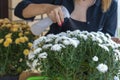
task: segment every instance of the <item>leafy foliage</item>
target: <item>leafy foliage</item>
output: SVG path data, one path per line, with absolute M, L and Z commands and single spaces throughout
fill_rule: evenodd
M 26 63 L 26 61 L 25 57 L 29 54 L 29 50 L 31 49 L 32 43 L 34 40 L 36 36 L 35 36 L 30 32 L 30 28 L 27 24 L 18 22 L 12 22 L 7 19 L 0 19 L 0 76 L 7 75 L 17 75 L 27 68 Z

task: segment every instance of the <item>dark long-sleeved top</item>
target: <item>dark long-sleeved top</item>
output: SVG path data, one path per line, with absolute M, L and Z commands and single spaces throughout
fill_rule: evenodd
M 89 31 L 89 32 L 93 31 L 97 32 L 95 31 L 102 31 L 104 33 L 108 33 L 112 36 L 116 35 L 115 34 L 116 29 L 117 25 L 117 2 L 116 0 L 112 0 L 112 3 L 108 11 L 104 13 L 103 12 L 101 8 L 101 0 L 96 0 L 96 3 L 87 10 L 87 15 L 86 13 L 87 18 L 87 22 L 82 22 L 75 20 L 71 18 L 65 18 L 65 21 L 63 25 L 61 26 L 63 27 L 58 26 L 58 24 L 57 23 L 53 23 L 50 27 L 50 29 L 48 33 L 52 33 L 55 34 L 68 30 L 74 30 L 78 29 L 82 31 L 83 30 Z M 33 3 L 38 4 L 47 3 L 57 5 L 61 5 L 65 6 L 68 10 L 70 14 L 71 14 L 74 9 L 74 5 L 73 0 L 24 0 L 18 4 L 15 9 L 15 15 L 19 17 L 20 18 L 27 20 L 33 20 L 34 18 L 35 17 L 29 18 L 24 18 L 22 14 L 23 9 L 27 7 L 29 4 Z

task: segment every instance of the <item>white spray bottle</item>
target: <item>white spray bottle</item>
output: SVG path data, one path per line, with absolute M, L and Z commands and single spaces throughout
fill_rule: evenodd
M 31 32 L 35 35 L 39 35 L 43 32 L 44 32 L 46 28 L 48 28 L 52 23 L 53 25 L 53 21 L 48 17 L 45 18 L 37 22 L 31 26 Z M 64 18 L 69 18 L 70 16 L 70 15 L 67 9 L 63 6 L 62 9 L 64 16 Z

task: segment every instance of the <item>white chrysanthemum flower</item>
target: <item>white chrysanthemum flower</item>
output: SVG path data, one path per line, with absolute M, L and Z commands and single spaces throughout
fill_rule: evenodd
M 36 54 L 40 53 L 41 50 L 42 52 L 42 49 L 40 48 L 36 48 L 38 49 L 35 49 L 33 53 Z
M 104 49 L 104 50 L 109 52 L 109 48 L 107 46 L 100 44 L 99 45 L 100 47 Z
M 103 42 L 100 38 L 96 37 L 96 39 L 99 43 L 103 43 Z
M 91 39 L 93 40 L 91 41 L 96 41 L 100 43 L 104 42 L 100 39 L 101 38 L 95 37 Z
M 88 38 L 88 36 L 84 34 L 81 34 L 78 36 L 82 38 L 86 41 Z
M 118 44 L 112 40 L 110 40 L 112 41 L 108 43 L 112 43 L 110 44 L 114 46 L 114 49 L 117 48 L 119 48 L 120 46 L 120 44 Z
M 47 38 L 45 41 L 46 43 L 51 42 L 55 39 L 51 38 Z
M 37 65 L 38 59 L 35 59 L 32 64 L 32 68 L 34 71 Z
M 117 44 L 118 47 L 120 47 L 120 44 Z
M 66 36 L 68 35 L 64 32 L 62 32 L 56 35 L 60 36 Z
M 38 48 L 39 40 L 38 39 L 33 42 L 33 47 L 34 49 Z
M 73 45 L 75 48 L 79 45 L 80 41 L 76 39 L 77 40 L 70 39 L 71 45 Z
M 35 68 L 37 64 L 35 63 L 37 62 L 32 63 L 34 62 L 27 62 L 29 61 L 26 62 L 27 66 L 28 66 L 32 69 L 30 70 L 37 70 Z M 34 61 L 36 61 L 35 59 Z
M 45 38 L 47 37 L 44 36 L 40 37 L 33 42 L 33 47 L 34 49 L 38 48 L 38 46 L 40 43 L 45 41 L 47 39 Z
M 85 35 L 88 35 L 90 33 L 87 31 L 82 31 L 81 33 Z
M 114 80 L 120 80 L 118 76 L 114 76 Z
M 96 33 L 100 36 L 105 36 L 104 33 L 103 33 L 99 31 Z
M 80 30 L 77 30 L 73 31 L 74 36 L 75 35 L 77 35 L 81 34 Z
M 99 37 L 99 36 L 96 32 L 92 32 L 90 33 L 97 37 Z
M 56 44 L 52 46 L 51 49 L 53 51 L 61 51 L 62 48 L 65 48 L 65 46 L 61 44 Z
M 107 33 L 105 34 L 108 39 L 111 39 L 111 36 Z
M 58 35 L 50 34 L 49 34 L 45 37 L 53 39 L 57 37 L 58 37 Z
M 114 53 L 115 59 L 115 61 L 118 61 L 119 59 L 119 57 L 117 53 Z
M 34 52 L 30 52 L 28 55 L 28 58 L 29 60 L 34 58 L 36 56 L 32 53 Z
M 87 38 L 88 40 L 88 36 L 84 35 L 83 38 L 86 42 Z
M 116 59 L 116 61 L 120 60 L 120 51 L 116 49 L 115 51 L 114 49 L 115 54 L 114 52 Z
M 64 40 L 63 43 L 63 44 L 68 45 L 70 45 L 71 44 L 69 40 L 68 38 L 68 40 Z
M 95 38 L 96 36 L 94 34 L 90 33 L 87 35 L 92 38 Z
M 108 70 L 108 66 L 105 64 L 102 63 L 100 64 L 95 68 L 99 69 L 97 70 L 103 73 L 107 72 Z
M 40 37 L 36 40 L 34 40 L 39 42 L 39 43 L 47 39 L 45 38 L 47 37 L 43 36 L 41 37 Z
M 119 48 L 120 46 L 120 44 L 118 44 L 111 39 L 109 39 L 108 41 L 107 39 L 107 44 L 108 44 L 114 49 Z
M 44 49 L 47 49 L 51 47 L 53 45 L 51 44 L 46 44 L 45 45 L 44 44 L 42 48 Z
M 40 58 L 47 58 L 47 55 L 49 55 L 45 52 L 41 53 L 37 56 Z
M 105 34 L 99 31 L 97 32 L 98 36 L 96 37 L 98 37 L 105 41 L 108 41 L 108 37 L 105 36 Z
M 31 67 L 31 65 L 28 61 L 26 62 L 27 66 Z
M 117 49 L 113 51 L 118 54 L 119 55 L 120 55 L 120 51 Z
M 75 34 L 71 31 L 67 31 L 67 36 L 71 37 L 71 36 Z
M 62 37 L 57 37 L 55 40 L 55 42 L 56 44 L 63 41 L 64 40 L 69 39 L 69 38 L 65 36 L 60 36 Z
M 106 41 L 111 40 L 109 39 L 105 36 L 97 36 L 105 42 L 108 42 Z
M 73 33 L 73 32 L 69 30 L 68 29 L 67 34 L 69 34 Z
M 81 35 L 81 36 L 85 41 L 89 38 L 88 37 L 87 35 Z
M 115 49 L 115 46 L 111 43 L 104 43 L 106 44 L 101 44 L 108 47 L 113 47 L 111 48 Z
M 98 61 L 98 57 L 96 56 L 94 56 L 93 59 L 93 61 L 97 62 Z

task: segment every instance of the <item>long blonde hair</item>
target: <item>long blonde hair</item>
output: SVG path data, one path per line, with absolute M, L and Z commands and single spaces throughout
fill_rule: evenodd
M 106 12 L 110 7 L 112 0 L 103 0 L 101 1 L 102 5 L 101 7 L 102 7 L 103 12 Z M 79 0 L 73 0 L 76 1 L 81 1 Z
M 103 12 L 106 12 L 110 7 L 112 0 L 102 0 L 102 8 Z

